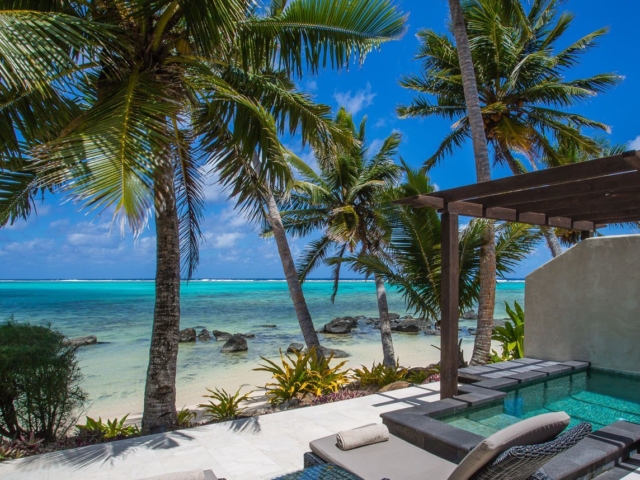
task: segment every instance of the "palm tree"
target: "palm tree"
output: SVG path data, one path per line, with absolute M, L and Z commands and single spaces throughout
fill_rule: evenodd
M 303 179 L 295 182 L 293 191 L 282 204 L 282 218 L 285 231 L 302 236 L 320 228 L 323 233 L 321 238 L 310 243 L 298 266 L 299 277 L 304 281 L 312 270 L 323 262 L 332 266 L 334 286 L 332 297 L 333 302 L 338 291 L 341 263 L 347 252 L 382 256 L 385 244 L 385 231 L 380 221 L 382 193 L 398 181 L 400 170 L 393 160 L 401 139 L 399 134 L 394 133 L 385 140 L 379 150 L 370 154 L 364 146 L 366 142 L 366 119 L 356 128 L 351 115 L 342 107 L 336 116 L 336 123 L 352 133 L 360 143 L 354 147 L 335 151 L 329 157 L 323 152 L 317 153 L 320 172 L 316 172 L 293 155 L 291 160 Z M 395 360 L 384 281 L 379 275 L 374 275 L 380 319 L 380 326 L 383 351 L 383 361 L 385 365 L 395 365 Z
M 385 221 L 391 230 L 387 251 L 389 257 L 383 258 L 367 255 L 349 258 L 350 264 L 360 272 L 378 275 L 391 285 L 395 286 L 403 296 L 409 308 L 428 319 L 436 321 L 440 318 L 441 292 L 441 224 L 439 216 L 434 209 L 399 206 L 385 211 Z M 470 309 L 478 300 L 480 289 L 481 250 L 486 238 L 486 230 L 490 224 L 485 220 L 473 220 L 459 233 L 459 277 L 460 309 Z M 539 242 L 541 237 L 538 229 L 524 224 L 506 223 L 497 227 L 496 244 L 497 273 L 502 277 L 512 272 L 515 265 L 526 257 Z M 417 171 L 403 164 L 403 171 L 406 181 L 399 187 L 390 192 L 390 198 L 399 199 L 421 194 L 428 194 L 434 191 L 429 178 L 424 171 Z
M 283 10 L 284 2 L 274 2 L 276 15 L 259 17 L 249 0 L 206 2 L 191 0 L 108 0 L 89 2 L 61 2 L 75 7 L 75 13 L 107 27 L 112 34 L 114 46 L 92 57 L 93 68 L 75 88 L 84 94 L 84 108 L 66 127 L 59 136 L 36 149 L 38 185 L 62 185 L 88 209 L 114 208 L 123 228 L 127 222 L 136 232 L 146 225 L 148 211 L 155 211 L 157 246 L 156 302 L 145 397 L 143 432 L 175 426 L 175 376 L 179 329 L 180 261 L 190 277 L 198 262 L 199 221 L 202 214 L 200 167 L 209 156 L 218 163 L 241 172 L 246 158 L 257 152 L 261 161 L 260 177 L 272 188 L 288 176 L 279 159 L 281 150 L 277 135 L 288 126 L 294 132 L 300 124 L 310 129 L 326 130 L 325 121 L 284 93 L 275 104 L 293 105 L 295 116 L 288 110 L 269 111 L 233 87 L 239 83 L 256 93 L 255 97 L 283 94 L 270 79 L 274 66 L 300 75 L 306 68 L 313 72 L 329 62 L 338 67 L 346 64 L 352 56 L 364 54 L 402 32 L 404 19 L 387 0 L 364 2 L 296 0 Z M 195 129 L 200 111 L 218 112 L 204 131 Z M 207 149 L 195 149 L 195 145 L 206 143 Z M 33 193 L 33 188 L 20 194 L 27 197 Z
M 476 74 L 475 85 L 481 105 L 483 139 L 492 147 L 494 162 L 508 165 L 514 174 L 527 171 L 512 153 L 523 154 L 536 169 L 538 161 L 547 166 L 556 166 L 569 161 L 557 153 L 556 145 L 564 145 L 594 154 L 598 152 L 597 143 L 582 132 L 582 128 L 608 129 L 603 124 L 564 110 L 605 90 L 619 81 L 620 77 L 607 73 L 588 78 L 568 81 L 564 76 L 567 70 L 579 63 L 579 57 L 595 45 L 596 40 L 606 33 L 605 29 L 596 31 L 561 49 L 556 48 L 573 17 L 569 13 L 558 14 L 558 0 L 534 0 L 527 11 L 518 0 L 473 0 L 461 4 L 469 39 L 470 52 Z M 456 121 L 451 132 L 424 165 L 431 166 L 460 146 L 469 135 L 474 136 L 475 119 L 470 116 L 471 108 L 465 83 L 468 76 L 468 66 L 460 50 L 460 42 L 456 33 L 456 49 L 449 37 L 429 30 L 424 30 L 418 33 L 421 45 L 417 57 L 423 64 L 423 73 L 402 78 L 402 86 L 420 93 L 411 104 L 398 109 L 402 117 L 437 116 Z M 472 363 L 487 361 L 490 341 L 488 325 L 480 336 L 480 324 L 478 340 L 484 345 Z M 555 254 L 561 251 L 555 236 L 547 231 L 545 235 Z M 428 95 L 435 95 L 436 103 L 429 102 Z

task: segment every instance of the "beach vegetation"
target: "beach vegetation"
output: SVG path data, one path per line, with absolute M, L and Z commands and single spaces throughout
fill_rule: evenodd
M 408 369 L 400 366 L 398 361 L 394 366 L 385 365 L 384 363 L 376 363 L 375 361 L 370 369 L 364 365 L 353 370 L 354 377 L 361 387 L 376 386 L 381 388 L 395 382 L 406 380 L 409 375 Z
M 609 126 L 568 110 L 620 83 L 622 77 L 612 73 L 600 73 L 586 78 L 568 79 L 570 72 L 580 65 L 582 57 L 596 46 L 608 29 L 602 28 L 574 41 L 566 39 L 574 18 L 571 13 L 561 11 L 562 2 L 557 0 L 538 0 L 526 3 L 521 0 L 477 0 L 466 2 L 449 0 L 455 44 L 450 36 L 433 30 L 423 30 L 418 33 L 420 44 L 416 58 L 423 66 L 421 73 L 405 76 L 400 85 L 417 93 L 413 102 L 397 109 L 402 118 L 434 116 L 455 121 L 451 130 L 425 164 L 425 168 L 430 168 L 461 147 L 470 135 L 473 141 L 478 181 L 491 180 L 491 173 L 487 145 L 491 147 L 494 165 L 506 167 L 515 174 L 574 162 L 586 154 L 600 156 L 603 152 L 595 139 L 587 135 L 586 130 L 609 132 Z M 495 299 L 495 259 L 491 223 L 487 229 L 482 251 L 483 257 L 478 311 L 479 319 L 472 364 L 486 362 L 489 356 Z M 554 257 L 563 251 L 552 230 L 544 228 L 543 232 Z M 579 156 L 566 155 L 567 152 L 580 152 Z
M 222 389 L 215 388 L 215 390 L 207 389 L 210 394 L 203 397 L 211 399 L 208 403 L 197 405 L 204 409 L 205 414 L 214 420 L 220 421 L 227 420 L 232 420 L 238 418 L 245 409 L 240 405 L 247 400 L 251 392 L 240 395 L 241 388 L 237 390 L 234 394 L 229 393 Z
M 116 418 L 112 420 L 107 419 L 104 423 L 100 417 L 96 420 L 87 416 L 86 421 L 84 425 L 76 425 L 79 437 L 88 437 L 97 441 L 104 440 L 109 440 L 122 439 L 140 435 L 140 430 L 136 424 L 125 424 L 129 414 L 123 416 L 120 420 Z
M 190 410 L 186 407 L 183 407 L 177 414 L 178 424 L 180 428 L 188 428 L 193 426 L 197 416 L 197 412 Z
M 516 300 L 512 309 L 509 304 L 505 302 L 506 311 L 510 319 L 505 321 L 505 325 L 494 327 L 492 339 L 501 343 L 502 349 L 501 356 L 494 351 L 492 357 L 494 360 L 500 357 L 501 361 L 524 358 L 524 322 L 525 318 L 524 311 Z
M 358 140 L 357 144 L 348 148 L 338 148 L 328 153 L 323 149 L 315 151 L 319 172 L 313 169 L 292 154 L 288 160 L 299 173 L 300 179 L 294 182 L 292 190 L 281 203 L 283 224 L 286 231 L 297 236 L 303 236 L 319 229 L 322 233 L 320 238 L 309 243 L 297 266 L 300 278 L 303 282 L 314 269 L 324 264 L 331 268 L 334 285 L 331 301 L 335 300 L 339 287 L 340 273 L 345 255 L 364 254 L 375 256 L 384 256 L 387 231 L 381 221 L 383 207 L 384 192 L 398 181 L 401 170 L 394 160 L 401 142 L 401 134 L 393 133 L 387 137 L 378 148 L 371 152 L 367 147 L 366 118 L 356 125 L 351 114 L 341 107 L 334 121 Z M 395 360 L 386 291 L 383 279 L 373 274 L 375 281 L 383 355 L 383 362 L 387 365 L 393 365 Z M 272 233 L 269 228 L 264 234 Z
M 86 394 L 80 387 L 82 376 L 76 355 L 76 348 L 66 343 L 64 335 L 48 326 L 39 326 L 18 322 L 10 319 L 0 324 L 0 434 L 9 438 L 28 437 L 33 433 L 36 438 L 50 442 L 64 435 L 75 424 L 85 405 Z
M 269 372 L 272 376 L 272 382 L 266 384 L 266 394 L 271 404 L 278 405 L 291 400 L 298 399 L 307 394 L 315 396 L 336 392 L 350 381 L 348 371 L 343 369 L 346 360 L 332 367 L 330 363 L 333 358 L 333 353 L 328 357 L 320 356 L 313 348 L 306 352 L 296 352 L 293 358 L 280 352 L 280 364 L 261 356 L 265 363 L 254 370 Z
M 437 376 L 439 376 L 440 371 L 440 367 L 437 365 L 435 365 L 425 369 L 420 369 L 410 370 L 406 378 L 407 381 L 413 384 L 420 385 Z

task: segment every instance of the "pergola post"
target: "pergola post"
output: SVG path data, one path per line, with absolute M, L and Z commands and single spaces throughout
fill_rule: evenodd
M 585 240 L 594 236 L 594 232 L 592 231 L 582 231 L 581 234 L 581 240 Z
M 441 232 L 442 237 L 441 250 L 441 399 L 450 398 L 457 394 L 458 378 L 458 335 L 459 313 L 459 246 L 458 213 L 444 212 L 441 217 Z

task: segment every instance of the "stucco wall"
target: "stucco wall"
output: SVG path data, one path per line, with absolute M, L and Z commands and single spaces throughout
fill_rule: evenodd
M 640 373 L 640 235 L 593 238 L 581 242 L 533 272 L 526 277 L 525 298 L 525 354 L 529 357 L 558 361 L 571 360 L 590 361 L 595 366 L 622 371 Z

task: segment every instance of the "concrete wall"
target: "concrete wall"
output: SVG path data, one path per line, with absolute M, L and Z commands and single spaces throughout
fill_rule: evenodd
M 591 361 L 594 366 L 629 372 L 640 373 L 640 235 L 630 235 L 595 238 L 589 239 L 580 243 L 526 276 L 525 299 L 525 354 L 529 357 L 558 361 L 573 360 Z

